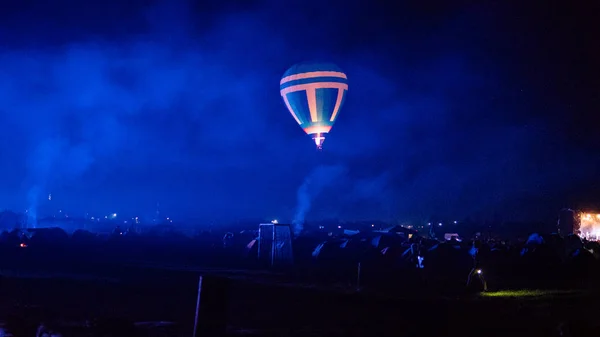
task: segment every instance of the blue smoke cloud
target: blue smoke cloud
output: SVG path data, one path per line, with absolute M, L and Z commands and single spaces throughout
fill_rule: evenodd
M 95 179 L 111 177 L 116 168 L 125 167 L 142 170 L 149 166 L 167 168 L 176 166 L 208 172 L 226 169 L 243 169 L 253 165 L 256 158 L 238 156 L 236 152 L 265 143 L 267 116 L 239 108 L 253 106 L 269 83 L 260 70 L 223 62 L 221 56 L 236 53 L 248 46 L 220 43 L 222 37 L 245 31 L 235 26 L 214 27 L 215 31 L 222 31 L 218 36 L 208 35 L 203 46 L 187 46 L 193 40 L 185 15 L 187 4 L 162 2 L 145 12 L 149 20 L 151 35 L 133 38 L 123 44 L 109 39 L 67 43 L 48 49 L 27 47 L 5 50 L 0 56 L 2 78 L 11 79 L 0 84 L 0 90 L 6 122 L 14 126 L 14 133 L 27 135 L 19 140 L 26 163 L 24 181 L 30 214 L 35 214 L 36 205 L 53 189 L 86 182 L 86 174 L 95 174 Z M 218 152 L 218 160 L 206 159 L 213 157 Z M 272 39 L 272 46 L 279 46 Z
M 366 18 L 364 10 L 348 5 L 349 11 L 343 16 L 331 15 L 319 25 L 307 21 L 306 11 L 315 4 L 271 2 L 260 9 L 249 5 L 236 11 L 200 14 L 185 1 L 160 1 L 149 9 L 129 8 L 123 3 L 97 7 L 116 16 L 113 23 L 96 26 L 85 14 L 69 16 L 83 20 L 70 26 L 38 11 L 36 20 L 14 14 L 2 21 L 0 32 L 19 30 L 20 36 L 0 34 L 3 44 L 0 54 L 0 120 L 5 130 L 0 135 L 0 159 L 8 164 L 0 172 L 5 179 L 5 192 L 0 201 L 11 209 L 35 208 L 51 192 L 56 203 L 75 212 L 152 212 L 158 200 L 165 212 L 215 219 L 276 215 L 280 218 L 330 217 L 353 218 L 406 218 L 437 214 L 448 217 L 503 212 L 515 217 L 539 214 L 540 207 L 530 211 L 531 200 L 543 200 L 549 210 L 566 201 L 557 193 L 594 177 L 593 165 L 588 153 L 558 146 L 567 138 L 554 124 L 534 113 L 557 103 L 552 95 L 541 95 L 531 84 L 521 81 L 514 61 L 485 51 L 508 49 L 512 42 L 495 39 L 500 22 L 491 9 L 477 6 L 450 13 L 424 28 L 419 17 L 407 15 L 405 33 L 391 37 L 392 28 L 375 37 L 356 21 Z M 348 73 L 350 84 L 349 98 L 325 145 L 326 166 L 344 168 L 337 170 L 317 169 L 311 185 L 302 185 L 307 173 L 315 168 L 313 145 L 290 117 L 278 94 L 278 82 L 283 71 L 294 62 L 315 58 L 332 59 Z M 275 15 L 283 6 L 291 6 L 286 17 Z M 45 17 L 44 24 L 21 26 Z M 129 13 L 127 20 L 113 13 Z
M 304 227 L 305 217 L 310 210 L 313 202 L 323 191 L 323 190 L 340 182 L 347 170 L 344 166 L 334 165 L 321 165 L 313 169 L 309 175 L 305 179 L 303 183 L 297 191 L 297 204 L 294 218 L 292 222 L 294 227 L 294 232 L 297 236 L 303 231 Z

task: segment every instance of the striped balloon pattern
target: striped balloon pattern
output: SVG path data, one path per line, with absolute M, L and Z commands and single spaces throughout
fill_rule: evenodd
M 314 139 L 317 149 L 321 149 L 326 136 L 330 131 L 335 122 L 344 103 L 348 89 L 348 80 L 346 74 L 333 64 L 323 63 L 301 63 L 293 66 L 285 72 L 280 82 L 280 93 L 286 106 L 293 117 L 303 130 Z

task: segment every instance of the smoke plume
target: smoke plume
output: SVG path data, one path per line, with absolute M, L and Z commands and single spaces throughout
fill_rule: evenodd
M 28 190 L 27 196 L 29 221 L 33 228 L 37 227 L 38 204 L 41 197 L 49 192 L 48 188 L 57 182 L 67 182 L 71 179 L 80 177 L 90 166 L 93 162 L 94 158 L 87 144 L 83 143 L 74 144 L 67 139 L 57 138 L 48 138 L 39 142 L 33 151 L 29 152 L 28 165 L 28 173 L 31 186 Z
M 310 211 L 313 201 L 322 191 L 336 182 L 347 171 L 344 166 L 334 165 L 321 165 L 312 170 L 310 174 L 305 179 L 303 183 L 297 191 L 297 206 L 293 222 L 294 232 L 297 235 L 303 231 L 306 214 Z

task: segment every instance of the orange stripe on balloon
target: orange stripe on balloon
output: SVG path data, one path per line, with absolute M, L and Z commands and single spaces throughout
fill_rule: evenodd
M 301 122 L 294 112 L 293 108 L 292 108 L 286 95 L 282 95 L 282 96 L 287 107 L 289 111 L 292 115 L 298 124 L 301 124 Z
M 307 90 L 306 88 L 306 93 L 308 104 L 310 114 L 311 122 L 316 122 L 318 121 L 317 110 L 316 93 L 316 89 L 314 88 L 308 88 Z
M 285 77 L 281 79 L 280 84 L 281 85 L 287 82 L 297 80 L 314 78 L 319 77 L 333 77 L 347 79 L 347 75 L 341 72 L 331 71 L 317 71 L 313 72 L 309 72 L 291 75 Z
M 334 121 L 340 109 L 341 104 L 343 99 L 344 92 L 345 91 L 340 89 L 339 88 L 335 106 L 331 117 L 330 120 L 332 122 Z
M 294 92 L 305 90 L 314 89 L 314 90 L 319 89 L 329 89 L 348 90 L 348 84 L 344 83 L 330 82 L 318 82 L 316 83 L 302 84 L 291 86 L 280 90 L 281 95 L 283 96 L 289 93 Z
M 331 129 L 333 127 L 329 126 L 310 126 L 303 129 L 307 134 L 328 133 Z

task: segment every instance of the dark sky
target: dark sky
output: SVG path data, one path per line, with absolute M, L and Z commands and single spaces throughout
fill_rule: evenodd
M 21 210 L 37 205 L 46 210 L 62 208 L 71 213 L 150 215 L 159 201 L 163 211 L 175 217 L 222 221 L 253 217 L 292 219 L 298 207 L 299 189 L 307 177 L 313 177 L 307 219 L 335 217 L 343 219 L 422 219 L 431 216 L 462 218 L 468 216 L 513 219 L 540 219 L 554 216 L 560 207 L 600 206 L 598 111 L 600 94 L 599 1 L 477 1 L 236 1 L 220 0 L 194 3 L 174 0 L 156 1 L 75 0 L 35 1 L 20 0 L 5 4 L 0 12 L 0 162 L 0 207 Z M 284 71 L 294 63 L 314 59 L 332 61 L 346 71 L 350 84 L 345 106 L 320 154 L 290 115 L 279 95 L 279 80 Z

